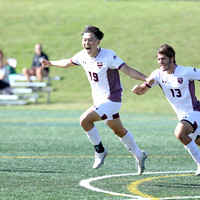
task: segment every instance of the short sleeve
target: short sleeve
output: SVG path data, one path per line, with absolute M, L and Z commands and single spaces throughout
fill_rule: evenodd
M 186 76 L 191 80 L 199 80 L 200 82 L 200 69 L 199 69 L 192 67 L 187 67 L 187 71 Z
M 123 64 L 125 64 L 125 63 L 122 59 L 118 57 L 114 51 L 110 51 L 110 53 L 108 59 L 108 65 L 110 69 L 120 69 Z
M 80 63 L 81 58 L 81 54 L 79 51 L 78 53 L 74 55 L 71 59 L 71 63 L 73 63 L 75 65 L 82 65 L 80 64 L 81 62 Z
M 154 82 L 154 84 L 150 86 L 153 87 L 156 85 L 159 85 L 158 77 L 159 75 L 159 70 L 157 70 L 159 69 L 155 70 L 151 73 L 149 77 L 150 79 L 153 78 Z

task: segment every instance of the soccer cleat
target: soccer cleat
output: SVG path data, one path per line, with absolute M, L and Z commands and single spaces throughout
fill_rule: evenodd
M 140 175 L 144 172 L 145 166 L 145 161 L 148 156 L 148 152 L 144 151 L 142 151 L 142 158 L 140 160 L 136 161 L 138 169 L 138 175 Z
M 96 169 L 100 167 L 104 162 L 105 157 L 107 156 L 108 152 L 106 149 L 107 148 L 104 148 L 104 152 L 100 153 L 95 152 L 95 160 L 93 165 L 93 169 Z
M 196 176 L 200 176 L 200 165 L 198 165 L 198 168 L 196 172 Z

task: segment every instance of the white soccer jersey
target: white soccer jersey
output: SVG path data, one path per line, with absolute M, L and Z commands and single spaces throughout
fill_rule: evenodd
M 120 58 L 116 56 L 115 52 L 107 49 L 99 48 L 99 53 L 94 57 L 90 57 L 86 52 L 84 49 L 80 51 L 75 55 L 72 57 L 71 62 L 74 64 L 83 66 L 84 69 L 86 73 L 91 86 L 93 100 L 95 105 L 98 105 L 108 100 L 108 99 L 114 102 L 121 102 L 122 98 L 122 87 L 118 71 L 124 63 Z
M 197 99 L 195 95 L 195 87 L 194 80 L 200 80 L 200 70 L 192 67 L 184 67 L 177 65 L 174 70 L 172 74 L 168 74 L 165 70 L 165 72 L 160 69 L 158 69 L 152 72 L 153 73 L 149 76 L 153 78 L 155 82 L 152 86 L 156 85 L 160 85 L 167 99 L 176 113 L 179 119 L 180 120 L 187 112 L 192 111 L 200 111 L 200 103 Z

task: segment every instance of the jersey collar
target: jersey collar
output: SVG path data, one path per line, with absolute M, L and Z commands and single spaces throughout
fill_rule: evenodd
M 177 67 L 177 66 L 176 64 L 173 70 L 172 74 L 174 74 Z
M 97 54 L 92 58 L 96 58 L 99 54 L 101 50 L 101 46 L 100 48 L 99 46 Z

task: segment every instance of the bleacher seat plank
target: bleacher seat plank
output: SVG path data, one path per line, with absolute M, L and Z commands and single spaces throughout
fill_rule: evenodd
M 24 75 L 20 74 L 16 74 L 14 75 L 10 75 L 10 80 L 13 81 L 27 81 L 27 79 Z M 43 77 L 44 82 L 45 81 L 54 80 L 59 80 L 63 79 L 59 76 L 56 76 L 52 77 Z M 32 76 L 30 77 L 31 81 L 36 81 L 37 79 L 37 77 L 36 76 Z
M 2 95 L 4 94 L 0 95 L 0 100 L 18 100 L 19 98 L 19 96 L 17 95 Z
M 12 88 L 11 91 L 13 94 L 31 94 L 33 91 L 33 89 L 29 88 Z
M 4 101 L 0 101 L 0 105 L 25 105 L 29 103 L 27 101 L 19 100 L 2 100 Z
M 9 84 L 13 87 L 46 87 L 47 85 L 47 83 L 45 82 L 12 82 Z

